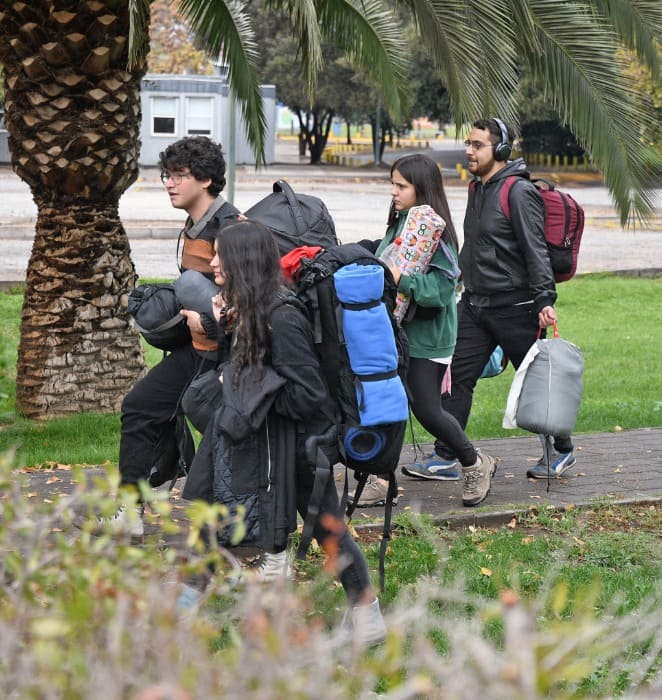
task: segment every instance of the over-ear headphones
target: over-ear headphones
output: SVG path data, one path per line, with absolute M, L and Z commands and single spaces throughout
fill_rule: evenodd
M 501 133 L 501 142 L 493 146 L 493 156 L 496 161 L 507 161 L 510 156 L 512 150 L 512 146 L 509 142 L 508 131 L 506 126 L 503 121 L 497 118 L 493 118 Z

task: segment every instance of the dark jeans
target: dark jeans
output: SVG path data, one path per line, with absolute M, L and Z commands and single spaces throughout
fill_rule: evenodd
M 462 428 L 466 428 L 471 409 L 474 388 L 495 346 L 499 345 L 517 370 L 537 336 L 539 325 L 532 303 L 496 308 L 484 308 L 471 305 L 465 295 L 460 301 L 458 307 L 458 333 L 456 347 L 452 362 L 452 387 L 450 396 L 443 396 L 443 407 L 456 418 Z M 559 452 L 568 452 L 574 449 L 571 438 L 554 436 L 554 448 Z M 453 455 L 452 447 L 439 440 L 435 442 L 435 451 L 447 458 Z
M 341 564 L 339 578 L 351 605 L 356 605 L 362 595 L 371 584 L 367 565 L 364 555 L 348 530 L 341 509 L 334 478 L 330 478 L 327 483 L 319 511 L 319 517 L 314 527 L 313 535 L 320 544 L 336 539 L 338 547 L 338 556 Z M 298 511 L 304 519 L 307 512 L 314 481 L 314 470 L 306 464 L 298 464 L 297 469 L 297 479 L 296 490 Z M 332 516 L 337 526 L 337 531 L 328 528 L 322 524 L 325 515 Z
M 411 405 L 412 412 L 424 428 L 438 440 L 449 447 L 457 457 L 463 466 L 471 466 L 476 462 L 477 456 L 476 451 L 456 418 L 443 408 L 441 400 L 441 384 L 448 365 L 433 362 L 429 359 L 415 358 L 410 358 L 407 382 L 412 396 Z
M 172 351 L 129 391 L 122 403 L 119 467 L 122 484 L 134 484 L 149 477 L 151 468 L 158 458 L 158 445 L 163 442 L 164 433 L 174 430 L 174 420 L 182 394 L 192 379 L 200 372 L 204 372 L 216 366 L 216 352 L 209 353 L 209 359 L 205 359 L 190 344 Z

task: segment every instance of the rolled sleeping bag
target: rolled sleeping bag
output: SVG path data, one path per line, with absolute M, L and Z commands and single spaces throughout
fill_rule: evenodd
M 408 401 L 402 381 L 397 374 L 398 356 L 393 327 L 385 305 L 381 300 L 384 287 L 384 268 L 380 265 L 361 265 L 353 263 L 341 268 L 334 273 L 336 294 L 342 306 L 342 327 L 351 368 L 356 376 L 356 393 L 361 425 L 367 426 L 384 424 L 408 419 Z
M 380 454 L 384 447 L 386 442 L 386 437 L 383 432 L 373 429 L 367 429 L 360 427 L 351 427 L 347 432 L 343 442 L 347 456 L 352 459 L 361 462 L 372 460 Z
M 336 294 L 343 307 L 342 314 L 343 332 L 349 353 L 352 370 L 359 375 L 366 375 L 390 371 L 397 369 L 398 359 L 396 343 L 387 309 L 381 300 L 384 288 L 384 269 L 378 265 L 362 265 L 353 263 L 340 268 L 334 275 Z M 364 308 L 350 309 L 345 305 L 371 305 Z
M 212 302 L 212 298 L 218 294 L 220 289 L 216 284 L 199 271 L 193 270 L 185 270 L 173 284 L 177 301 L 182 309 L 191 310 L 195 311 L 201 314 L 204 313 L 213 319 Z

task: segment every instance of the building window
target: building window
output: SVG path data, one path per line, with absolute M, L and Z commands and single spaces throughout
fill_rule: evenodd
M 152 126 L 152 135 L 176 135 L 176 131 L 177 98 L 157 97 L 151 97 L 151 104 Z
M 187 98 L 187 135 L 202 135 L 211 136 L 212 130 L 213 98 L 199 98 Z

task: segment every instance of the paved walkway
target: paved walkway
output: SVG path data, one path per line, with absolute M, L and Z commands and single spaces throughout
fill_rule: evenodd
M 578 435 L 574 437 L 578 465 L 561 478 L 551 480 L 548 491 L 546 480 L 526 479 L 525 471 L 540 457 L 540 442 L 536 436 L 476 441 L 476 445 L 499 460 L 490 496 L 476 508 L 462 507 L 460 482 L 432 482 L 415 479 L 399 474 L 400 499 L 394 510 L 395 514 L 414 511 L 432 515 L 436 522 L 454 527 L 481 526 L 496 526 L 506 524 L 516 514 L 551 506 L 558 508 L 587 506 L 603 501 L 619 503 L 662 503 L 662 428 L 623 431 L 615 433 Z M 43 499 L 50 499 L 73 490 L 70 470 L 55 470 L 27 472 L 26 487 L 33 495 Z M 157 516 L 146 514 L 146 534 L 162 542 L 183 542 L 184 534 L 164 535 L 159 525 Z M 357 527 L 373 525 L 383 517 L 384 507 L 357 509 L 353 521 Z M 172 490 L 173 519 L 184 523 L 184 508 L 188 503 L 180 499 L 182 480 Z M 105 472 L 99 467 L 90 467 L 87 471 L 90 480 L 104 476 Z M 413 448 L 406 446 L 400 462 L 405 463 L 412 460 Z M 336 474 L 339 489 L 343 483 L 344 469 L 338 467 Z M 432 445 L 420 446 L 429 451 Z

